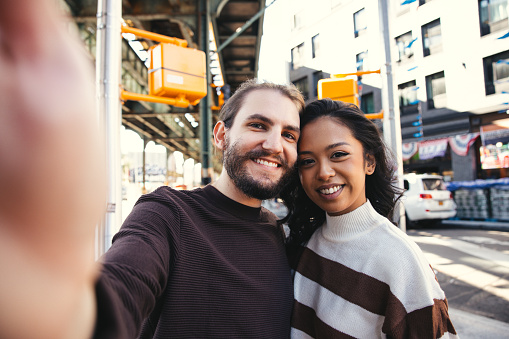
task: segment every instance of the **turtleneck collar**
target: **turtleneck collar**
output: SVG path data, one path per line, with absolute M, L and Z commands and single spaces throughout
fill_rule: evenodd
M 332 216 L 326 215 L 326 221 L 321 230 L 322 234 L 327 240 L 334 241 L 345 241 L 357 236 L 375 227 L 381 223 L 383 216 L 377 213 L 368 199 L 368 201 L 353 211 L 339 216 Z

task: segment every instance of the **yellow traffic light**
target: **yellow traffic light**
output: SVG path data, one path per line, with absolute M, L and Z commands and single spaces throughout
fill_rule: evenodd
M 176 45 L 163 43 L 153 46 L 149 50 L 151 59 L 149 70 L 149 95 L 173 98 L 185 97 L 192 105 L 196 105 L 207 93 L 205 52 L 199 50 L 181 47 Z
M 334 78 L 332 79 L 322 79 L 318 81 L 318 99 L 329 98 L 333 100 L 337 100 L 352 103 L 359 106 L 359 101 L 358 88 L 357 81 L 353 79 Z

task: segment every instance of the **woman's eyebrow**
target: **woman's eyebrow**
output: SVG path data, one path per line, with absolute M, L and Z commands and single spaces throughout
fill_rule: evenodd
M 324 149 L 328 150 L 333 149 L 333 148 L 345 145 L 349 145 L 349 143 L 345 142 L 339 142 L 337 143 L 336 143 L 329 145 Z M 312 154 L 314 152 L 310 151 L 298 151 L 298 155 L 308 154 Z
M 337 142 L 339 143 L 335 143 L 327 146 L 326 149 L 327 150 L 329 150 L 339 146 L 350 145 L 346 142 Z

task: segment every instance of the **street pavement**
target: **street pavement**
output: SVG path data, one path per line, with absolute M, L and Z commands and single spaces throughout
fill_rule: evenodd
M 509 338 L 509 233 L 496 230 L 483 230 L 470 228 L 465 229 L 457 228 L 440 229 L 410 230 L 406 231 L 423 251 L 431 265 L 435 270 L 438 280 L 448 299 L 451 319 L 458 333 L 461 338 Z

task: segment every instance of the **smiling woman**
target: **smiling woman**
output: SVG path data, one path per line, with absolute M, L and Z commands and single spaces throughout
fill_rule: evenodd
M 337 337 L 376 338 L 380 337 L 403 338 L 413 337 L 426 338 L 455 338 L 456 332 L 449 318 L 446 298 L 422 252 L 407 235 L 389 221 L 400 194 L 393 184 L 393 170 L 380 133 L 377 128 L 355 105 L 325 99 L 308 104 L 301 118 L 301 136 L 298 146 L 298 167 L 300 183 L 294 190 L 285 190 L 283 195 L 291 214 L 281 222 L 288 222 L 290 233 L 288 251 L 294 270 L 294 304 L 291 333 L 293 338 L 323 338 Z

